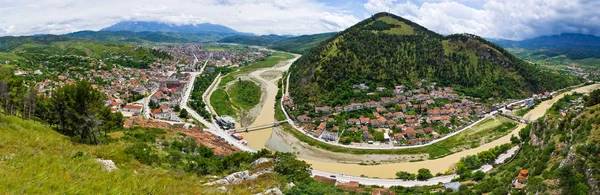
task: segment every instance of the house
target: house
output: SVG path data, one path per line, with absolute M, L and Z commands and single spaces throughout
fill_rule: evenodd
M 405 117 L 403 113 L 401 112 L 395 112 L 394 115 L 396 118 L 404 119 Z
M 327 114 L 331 112 L 331 107 L 327 106 L 322 106 L 324 107 L 315 107 L 315 113 L 320 113 Z
M 326 129 L 327 123 L 326 122 L 322 122 L 318 125 L 317 130 L 318 131 L 325 131 Z
M 361 123 L 359 119 L 348 119 L 347 122 L 347 124 L 354 125 L 362 124 Z
M 403 132 L 403 133 L 406 138 L 408 139 L 412 139 L 416 137 L 417 133 L 413 128 L 409 127 Z
M 341 106 L 336 106 L 335 108 L 335 112 L 338 113 L 343 111 L 345 109 Z
M 343 182 L 338 182 L 337 185 L 338 187 L 343 189 L 346 190 L 350 191 L 354 191 L 358 192 L 360 189 L 359 183 L 355 181 L 351 181 L 347 183 Z
M 131 112 L 135 114 L 140 114 L 142 110 L 143 106 L 142 105 L 138 105 L 128 104 L 123 108 L 123 111 L 127 112 Z
M 371 193 L 371 195 L 395 195 L 395 192 L 385 188 L 372 188 Z
M 364 107 L 371 108 L 376 108 L 380 106 L 380 103 L 373 101 L 368 101 L 370 102 L 366 102 L 364 103 Z
M 307 123 L 312 122 L 312 121 L 311 117 L 309 117 L 306 115 L 301 115 L 297 117 L 297 120 L 302 123 Z
M 428 100 L 426 100 L 426 104 L 431 105 L 435 104 L 435 101 L 430 99 Z
M 167 106 L 161 106 L 160 108 L 152 110 L 151 113 L 153 118 L 154 117 L 156 119 L 171 119 L 175 116 L 176 117 L 170 110 Z
M 333 132 L 326 131 L 326 133 L 325 131 L 321 137 L 322 139 L 326 140 L 333 141 L 337 140 L 338 134 L 339 133 Z
M 366 125 L 370 123 L 371 121 L 371 119 L 369 118 L 363 117 L 365 116 L 360 116 L 359 119 L 361 125 Z
M 319 182 L 321 182 L 334 185 L 335 184 L 337 180 L 335 178 L 331 178 L 322 176 L 315 175 L 313 178 L 315 180 Z
M 516 178 L 511 182 L 511 186 L 516 189 L 524 189 L 526 186 L 527 179 L 528 175 L 528 170 L 521 170 Z
M 430 134 L 435 130 L 431 127 L 427 127 L 423 129 L 424 132 L 428 134 Z
M 384 107 L 377 107 L 376 110 L 378 113 L 386 113 L 387 111 L 388 110 Z
M 364 108 L 362 103 L 351 103 L 351 105 L 354 110 L 363 109 Z

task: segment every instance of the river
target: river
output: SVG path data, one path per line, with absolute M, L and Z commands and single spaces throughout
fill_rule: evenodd
M 363 175 L 368 177 L 385 178 L 394 178 L 397 171 L 405 171 L 415 173 L 421 168 L 428 168 L 433 174 L 447 171 L 457 162 L 463 157 L 476 154 L 489 149 L 510 142 L 511 135 L 517 135 L 520 130 L 526 126 L 525 124 L 518 124 L 520 125 L 509 134 L 505 136 L 475 148 L 466 150 L 452 154 L 442 158 L 422 161 L 373 165 L 367 165 L 351 164 L 332 162 L 324 162 L 306 159 L 301 159 L 312 165 L 313 169 L 342 174 L 357 176 Z M 259 81 L 265 86 L 267 95 L 265 104 L 252 126 L 272 123 L 275 121 L 274 116 L 275 97 L 278 90 L 276 82 L 278 78 L 270 80 L 260 77 L 263 72 L 275 70 L 286 71 L 289 67 L 299 56 L 296 56 L 296 58 L 286 61 L 284 66 L 280 65 L 274 68 L 260 69 L 250 74 L 250 77 Z M 592 90 L 600 87 L 599 83 L 577 88 L 561 94 L 557 95 L 551 99 L 543 102 L 526 114 L 525 118 L 534 120 L 543 116 L 545 112 L 552 104 L 565 95 L 573 92 L 586 93 Z M 259 150 L 265 148 L 265 143 L 268 141 L 273 131 L 271 127 L 266 129 L 242 134 L 248 142 L 248 146 L 254 149 Z

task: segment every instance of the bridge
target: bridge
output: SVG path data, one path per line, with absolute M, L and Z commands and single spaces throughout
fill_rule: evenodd
M 284 121 L 276 121 L 273 123 L 252 126 L 239 128 L 235 129 L 231 129 L 231 131 L 236 132 L 246 132 L 262 130 L 263 129 L 275 127 L 280 125 L 283 123 L 287 123 L 288 121 L 286 120 L 282 120 Z
M 526 124 L 531 122 L 531 120 L 523 118 L 524 117 L 521 117 L 513 115 L 506 114 L 502 112 L 497 113 L 500 114 L 500 115 L 516 121 L 520 123 L 522 123 Z

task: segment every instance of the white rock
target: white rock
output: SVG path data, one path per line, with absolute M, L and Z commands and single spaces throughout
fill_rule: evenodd
M 228 189 L 224 186 L 220 186 L 222 187 L 216 188 L 221 191 L 225 191 Z
M 98 161 L 97 162 L 101 163 L 106 170 L 110 172 L 110 171 L 118 169 L 117 168 L 115 164 L 112 160 L 107 160 L 98 158 L 94 160 Z
M 256 160 L 249 165 L 254 166 L 264 163 L 269 162 L 273 159 L 267 158 L 260 158 Z
M 288 188 L 292 188 L 296 185 L 292 182 L 291 182 L 288 184 Z
M 278 188 L 272 188 L 270 189 L 266 189 L 263 193 L 255 194 L 258 195 L 283 195 L 283 192 Z

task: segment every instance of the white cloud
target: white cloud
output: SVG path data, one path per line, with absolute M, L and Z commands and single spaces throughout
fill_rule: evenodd
M 0 36 L 7 35 L 25 35 L 47 33 L 61 34 L 79 30 L 98 30 L 123 20 L 137 20 L 160 21 L 179 24 L 202 23 L 206 22 L 225 25 L 239 31 L 261 34 L 306 34 L 342 30 L 359 21 L 345 10 L 340 10 L 312 0 L 247 0 L 243 1 L 225 0 L 105 0 L 86 1 L 69 0 L 0 0 Z
M 476 1 L 466 0 L 453 1 L 441 0 L 418 0 L 416 4 L 409 1 L 385 0 L 370 0 L 362 6 L 372 13 L 387 11 L 404 17 L 439 33 L 445 34 L 458 33 L 470 33 L 491 38 L 521 39 L 539 36 L 566 33 L 582 33 L 600 35 L 600 12 L 595 8 L 600 7 L 600 1 L 590 0 L 489 0 L 479 5 Z

